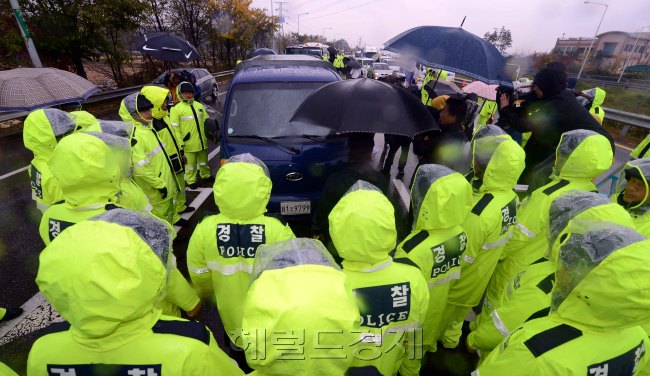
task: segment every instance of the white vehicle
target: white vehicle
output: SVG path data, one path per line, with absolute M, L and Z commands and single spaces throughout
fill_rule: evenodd
M 369 72 L 372 72 L 372 78 L 378 79 L 384 77 L 391 75 L 394 71 L 385 63 L 373 63 L 371 69 L 370 67 Z
M 401 72 L 401 67 L 398 61 L 393 59 L 387 58 L 383 58 L 382 57 L 381 62 L 387 64 L 390 68 L 392 70 L 395 72 Z
M 372 65 L 374 62 L 374 60 L 370 58 L 365 58 L 361 57 L 363 58 L 356 58 L 357 62 L 361 65 L 362 76 L 367 77 L 368 70 L 372 67 Z

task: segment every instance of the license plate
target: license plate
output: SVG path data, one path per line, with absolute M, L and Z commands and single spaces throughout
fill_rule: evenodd
M 293 215 L 311 214 L 311 201 L 291 201 L 289 202 L 281 202 L 280 208 L 281 214 L 286 216 Z

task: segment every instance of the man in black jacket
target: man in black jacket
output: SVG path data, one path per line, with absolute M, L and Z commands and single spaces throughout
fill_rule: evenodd
M 531 102 L 523 115 L 518 114 L 510 104 L 510 97 L 503 93 L 500 98 L 499 120 L 498 124 L 503 128 L 510 127 L 520 132 L 532 132 L 531 136 L 525 146 L 526 158 L 526 167 L 520 178 L 521 183 L 530 184 L 537 180 L 544 180 L 548 177 L 537 177 L 540 168 L 539 164 L 550 158 L 552 159 L 562 134 L 575 129 L 587 129 L 601 134 L 609 139 L 613 150 L 615 150 L 613 139 L 608 133 L 589 113 L 584 107 L 580 105 L 573 94 L 566 90 L 566 74 L 563 67 L 560 63 L 551 63 L 536 74 L 533 83 L 533 90 L 538 100 Z

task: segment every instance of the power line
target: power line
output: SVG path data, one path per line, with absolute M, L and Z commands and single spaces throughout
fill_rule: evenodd
M 325 7 L 318 8 L 315 10 L 310 10 L 310 13 L 316 13 L 320 12 L 337 4 L 348 0 L 337 0 L 339 1 L 334 1 L 334 2 L 324 6 Z
M 311 18 L 307 18 L 305 21 L 315 20 L 321 18 L 329 16 L 338 14 L 352 10 L 360 7 L 374 3 L 380 0 L 372 0 L 365 3 L 360 4 L 343 10 L 327 14 L 324 15 Z

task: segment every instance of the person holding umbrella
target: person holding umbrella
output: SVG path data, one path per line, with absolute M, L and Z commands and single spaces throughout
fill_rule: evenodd
M 163 85 L 170 91 L 172 98 L 172 103 L 177 104 L 180 100 L 177 93 L 177 87 L 181 82 L 180 75 L 171 71 L 171 69 L 167 71 L 167 72 L 164 78 Z
M 442 134 L 437 130 L 433 130 L 417 134 L 413 139 L 413 151 L 419 158 L 419 165 L 435 163 L 436 164 L 441 164 L 461 172 L 466 168 L 464 146 L 467 140 L 462 123 L 466 115 L 467 108 L 465 100 L 459 97 L 450 96 L 440 104 L 445 103 L 439 114 L 439 123 Z M 438 105 L 437 98 L 432 101 L 432 105 Z

